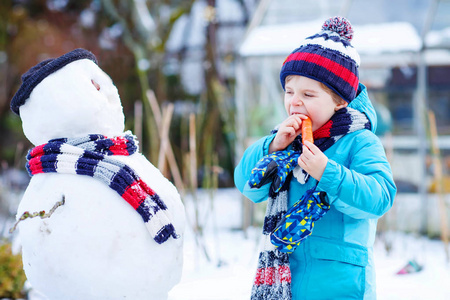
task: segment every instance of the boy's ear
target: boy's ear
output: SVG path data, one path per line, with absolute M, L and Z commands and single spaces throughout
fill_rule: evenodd
M 342 103 L 336 105 L 335 110 L 336 111 L 341 110 L 339 109 L 344 108 L 348 106 L 348 102 L 344 101 L 340 102 Z

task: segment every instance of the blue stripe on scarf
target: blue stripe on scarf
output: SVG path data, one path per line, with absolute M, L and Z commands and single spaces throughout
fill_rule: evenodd
M 144 222 L 148 222 L 151 219 L 152 215 L 151 213 L 150 215 L 149 208 L 145 205 L 144 201 L 143 201 L 136 210 L 141 216 L 144 221 Z M 155 209 L 153 213 L 156 213 Z
M 114 143 L 112 140 L 108 139 L 104 139 L 99 141 L 96 144 L 96 151 L 100 151 L 103 152 L 108 155 L 113 155 L 112 151 L 108 149 L 115 144 Z
M 56 163 L 58 154 L 48 154 L 50 155 L 43 156 L 41 159 L 42 168 L 44 172 L 55 172 L 56 170 Z
M 135 180 L 131 174 L 133 172 L 131 168 L 125 165 L 114 175 L 110 184 L 110 187 L 122 196 L 124 194 L 127 187 L 132 184 Z
M 163 209 L 167 209 L 167 206 L 165 204 L 157 194 L 153 194 L 155 195 L 151 196 L 152 200 L 157 204 L 159 208 Z
M 171 224 L 167 224 L 169 225 L 165 225 L 158 233 L 155 238 L 155 241 L 159 243 L 160 244 L 162 243 L 169 238 L 169 237 L 174 235 L 175 229 L 173 225 Z M 174 238 L 176 238 L 175 235 Z
M 82 175 L 94 176 L 94 173 L 99 160 L 96 160 L 89 157 L 90 156 L 89 154 L 85 152 L 77 161 L 77 165 L 76 172 L 77 174 Z
M 65 139 L 58 139 L 54 141 L 45 145 L 43 149 L 43 150 L 45 154 L 50 153 L 50 154 L 57 153 L 61 153 L 61 146 L 65 143 Z
M 284 212 L 283 214 L 279 215 L 266 216 L 264 220 L 263 231 L 263 233 L 267 235 L 271 233 L 274 228 L 276 228 L 276 226 L 278 223 L 283 217 Z
M 126 142 L 127 148 L 130 152 L 134 152 L 133 153 L 137 151 L 137 146 L 133 141 L 133 143 L 131 142 L 132 138 L 131 136 L 127 135 L 125 135 L 125 137 L 128 141 Z

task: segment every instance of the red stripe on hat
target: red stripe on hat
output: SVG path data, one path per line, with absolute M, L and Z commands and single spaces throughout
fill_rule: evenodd
M 270 267 L 257 269 L 256 279 L 255 277 L 254 285 L 267 285 L 280 284 L 284 282 L 289 283 L 291 282 L 291 275 L 290 270 L 288 266 L 279 266 L 278 268 Z
M 356 75 L 352 72 L 346 68 L 341 65 L 330 59 L 317 54 L 301 52 L 296 52 L 288 56 L 283 65 L 288 62 L 293 61 L 303 61 L 316 64 L 323 67 L 337 76 L 341 78 L 352 86 L 356 91 L 358 87 L 358 79 Z

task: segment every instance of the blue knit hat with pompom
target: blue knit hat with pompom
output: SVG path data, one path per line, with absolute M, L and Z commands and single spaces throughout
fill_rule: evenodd
M 68 64 L 77 60 L 84 59 L 89 59 L 97 64 L 97 60 L 93 53 L 81 48 L 78 48 L 57 58 L 48 59 L 37 64 L 22 75 L 22 84 L 14 96 L 11 101 L 10 108 L 15 114 L 20 115 L 19 110 L 20 106 L 24 104 L 29 97 L 34 88 L 49 75 L 62 68 Z
M 350 43 L 353 37 L 353 30 L 349 21 L 342 17 L 333 17 L 325 21 L 320 32 L 305 39 L 302 44 L 289 55 L 284 62 L 280 74 L 280 78 L 283 89 L 285 89 L 285 80 L 288 75 L 301 75 L 318 81 L 323 83 L 338 94 L 341 98 L 350 103 L 356 96 L 359 83 L 359 78 L 358 69 L 360 62 L 360 58 L 356 50 Z

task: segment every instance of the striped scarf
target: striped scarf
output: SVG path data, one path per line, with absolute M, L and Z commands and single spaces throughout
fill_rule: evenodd
M 102 135 L 89 135 L 85 137 L 70 139 L 64 138 L 54 139 L 45 144 L 36 147 L 30 150 L 27 156 L 27 170 L 31 176 L 41 173 L 53 173 L 87 175 L 98 179 L 106 184 L 115 191 L 139 213 L 152 237 L 157 243 L 162 244 L 171 237 L 178 238 L 169 216 L 168 208 L 158 194 L 143 181 L 134 170 L 127 165 L 114 158 L 115 155 L 130 156 L 138 151 L 138 144 L 131 132 L 127 131 L 123 135 L 112 138 L 108 138 Z
M 278 168 L 277 172 L 265 172 L 274 177 L 270 180 L 278 186 L 269 188 L 269 194 L 267 208 L 263 228 L 263 244 L 259 257 L 256 275 L 252 289 L 251 300 L 288 300 L 292 298 L 291 287 L 291 274 L 289 260 L 289 254 L 280 252 L 270 241 L 270 235 L 275 229 L 278 223 L 287 212 L 288 204 L 288 194 L 289 184 L 293 174 L 292 169 L 295 167 L 300 168 L 297 164 L 297 160 L 301 153 L 302 149 L 301 136 L 297 136 L 291 145 L 294 151 L 279 151 L 279 155 L 284 157 L 278 161 L 272 157 L 276 152 L 262 158 L 253 172 L 249 182 L 250 188 L 261 187 L 261 184 L 255 184 L 255 180 L 259 182 L 267 182 L 267 178 L 256 175 L 262 168 L 260 162 L 267 164 L 275 162 Z M 314 139 L 314 144 L 323 152 L 332 146 L 342 137 L 346 134 L 360 130 L 371 128 L 371 124 L 366 115 L 354 109 L 346 107 L 337 111 L 327 123 L 313 133 Z M 296 177 L 300 183 L 304 183 L 309 179 L 309 174 L 300 169 Z M 285 174 L 282 177 L 278 174 Z M 278 132 L 275 129 L 273 133 Z

